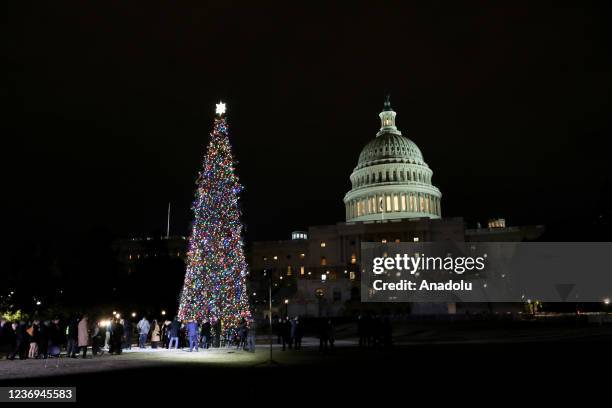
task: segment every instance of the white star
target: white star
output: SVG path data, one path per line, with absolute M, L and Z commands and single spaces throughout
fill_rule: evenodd
M 226 110 L 226 104 L 221 101 L 217 104 L 216 105 L 216 114 L 221 115 L 225 114 Z

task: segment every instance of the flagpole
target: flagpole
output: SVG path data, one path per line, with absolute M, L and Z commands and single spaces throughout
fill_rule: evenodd
M 167 221 L 167 231 L 166 238 L 169 239 L 170 220 L 171 204 L 171 202 L 168 203 Z

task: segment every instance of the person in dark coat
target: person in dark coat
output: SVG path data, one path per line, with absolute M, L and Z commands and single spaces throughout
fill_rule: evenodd
M 193 320 L 189 320 L 187 324 L 187 334 L 189 341 L 189 351 L 192 352 L 194 348 L 197 353 L 198 349 L 198 331 L 199 333 L 197 321 Z
M 334 327 L 331 320 L 323 320 L 320 327 L 319 331 L 320 343 L 320 351 L 327 351 L 328 349 L 333 350 L 335 340 Z
M 322 351 L 326 351 L 328 348 L 328 338 L 327 321 L 324 319 L 320 319 L 319 324 L 319 329 L 318 327 L 320 344 L 319 350 Z
M 297 350 L 301 349 L 303 334 L 303 323 L 297 318 L 299 317 L 295 317 L 294 322 L 295 320 L 294 335 L 294 346 L 295 350 Z
M 65 338 L 62 334 L 59 318 L 58 320 L 57 318 L 50 322 L 48 329 L 49 347 L 51 348 L 52 346 L 59 347 L 65 342 Z
M 14 335 L 14 333 L 11 322 L 4 320 L 0 320 L 0 349 L 8 351 L 7 355 L 12 350 L 12 346 Z
M 19 327 L 18 322 L 13 322 L 11 323 L 6 323 L 4 329 L 5 330 L 4 335 L 5 344 L 6 344 L 8 348 L 8 352 L 7 357 L 8 359 L 12 360 L 18 355 L 19 351 L 19 345 L 17 339 L 17 331 Z
M 25 322 L 21 321 L 19 324 L 16 322 L 12 324 L 12 327 L 15 335 L 14 346 L 9 356 L 9 359 L 12 360 L 17 356 L 21 359 L 26 359 L 29 345 L 28 340 L 29 340 L 29 336 L 26 331 L 27 329 Z
M 330 350 L 333 350 L 335 341 L 335 329 L 333 325 L 331 320 L 328 320 L 326 327 L 327 333 L 327 338 L 330 346 Z
M 10 327 L 10 323 L 3 319 L 1 319 L 0 322 L 0 350 L 4 350 L 4 348 L 8 346 L 7 340 L 8 332 L 8 328 Z
M 177 349 L 179 345 L 179 338 L 181 326 L 180 322 L 175 318 L 174 318 L 172 322 L 171 321 L 168 331 L 169 339 L 168 349 L 172 349 L 174 344 L 174 349 Z
M 49 322 L 45 321 L 40 323 L 39 327 L 38 336 L 36 340 L 38 349 L 38 354 L 39 358 L 48 358 L 49 332 Z
M 277 336 L 277 344 L 281 344 L 282 343 L 283 329 L 283 323 L 282 319 L 275 316 L 274 318 L 273 316 L 273 329 Z
M 162 348 L 164 348 L 168 349 L 169 347 L 169 340 L 170 342 L 169 332 L 171 321 L 165 320 L 162 326 L 161 334 L 162 342 Z
M 221 325 L 221 321 L 220 319 L 216 319 L 214 323 L 214 347 L 219 347 L 221 346 L 220 342 L 221 338 L 221 332 L 222 328 Z
M 247 342 L 248 350 L 253 353 L 255 352 L 255 348 L 256 336 L 257 325 L 255 319 L 251 316 L 248 323 L 247 331 L 248 329 L 247 338 Z
M 95 326 L 94 331 L 92 337 L 92 353 L 95 357 L 99 354 L 103 354 L 104 352 L 103 346 L 104 346 L 106 328 L 101 328 L 99 324 Z
M 285 351 L 287 344 L 290 350 L 292 347 L 291 329 L 292 325 L 290 320 L 288 316 L 287 315 L 281 326 L 282 334 L 282 350 Z
M 237 349 L 241 349 L 239 348 L 245 349 L 246 347 L 247 330 L 247 324 L 246 319 L 243 318 L 240 323 L 237 329 L 237 343 L 236 345 Z
M 129 350 L 131 350 L 132 340 L 132 324 L 130 320 L 131 319 L 125 319 L 124 322 L 124 344 L 123 348 Z
M 201 329 L 201 345 L 203 349 L 206 349 L 210 347 L 211 335 L 212 331 L 211 330 L 211 325 L 210 323 L 206 318 L 203 322 Z
M 68 324 L 66 329 L 67 347 L 67 356 L 72 358 L 76 358 L 76 354 L 78 353 L 78 320 L 75 318 L 71 318 Z
M 119 319 L 115 319 L 112 325 L 111 336 L 109 343 L 109 354 L 122 354 L 122 344 L 124 333 L 124 327 Z

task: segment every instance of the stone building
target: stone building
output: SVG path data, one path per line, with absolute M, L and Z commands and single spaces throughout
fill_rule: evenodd
M 542 227 L 506 227 L 505 221 L 490 222 L 487 228 L 466 229 L 463 217 L 442 218 L 441 191 L 432 184 L 433 172 L 426 163 L 418 146 L 398 130 L 395 123 L 396 114 L 387 99 L 380 114 L 381 126 L 375 138 L 363 148 L 356 167 L 350 176 L 352 188 L 345 196 L 346 220 L 333 225 L 313 226 L 306 231 L 295 231 L 291 239 L 276 241 L 254 242 L 250 252 L 250 259 L 252 296 L 259 306 L 258 311 L 264 314 L 271 284 L 274 313 L 305 316 L 335 316 L 348 314 L 363 307 L 360 301 L 360 247 L 362 242 L 429 242 L 449 240 L 454 241 L 517 241 L 536 238 L 543 232 Z M 451 308 L 436 311 L 456 313 L 455 305 Z

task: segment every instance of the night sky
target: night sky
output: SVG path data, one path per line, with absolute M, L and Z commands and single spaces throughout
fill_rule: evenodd
M 434 173 L 433 182 L 443 192 L 443 216 L 463 216 L 471 224 L 501 215 L 512 225 L 530 223 L 561 225 L 570 218 L 591 219 L 609 204 L 612 68 L 609 10 L 555 2 L 475 2 L 415 2 L 353 2 L 340 5 L 281 2 L 233 2 L 225 0 L 206 4 L 202 1 L 176 2 L 3 2 L 1 46 L 2 150 L 2 231 L 10 242 L 3 248 L 11 254 L 27 249 L 33 242 L 65 242 L 99 230 L 113 237 L 147 235 L 165 228 L 167 202 L 173 202 L 172 233 L 188 234 L 195 180 L 212 125 L 215 104 L 220 98 L 228 104 L 231 138 L 244 191 L 242 202 L 247 241 L 288 238 L 291 230 L 344 220 L 343 196 L 350 187 L 349 176 L 364 145 L 375 136 L 385 93 L 389 91 L 399 129 L 419 146 Z

